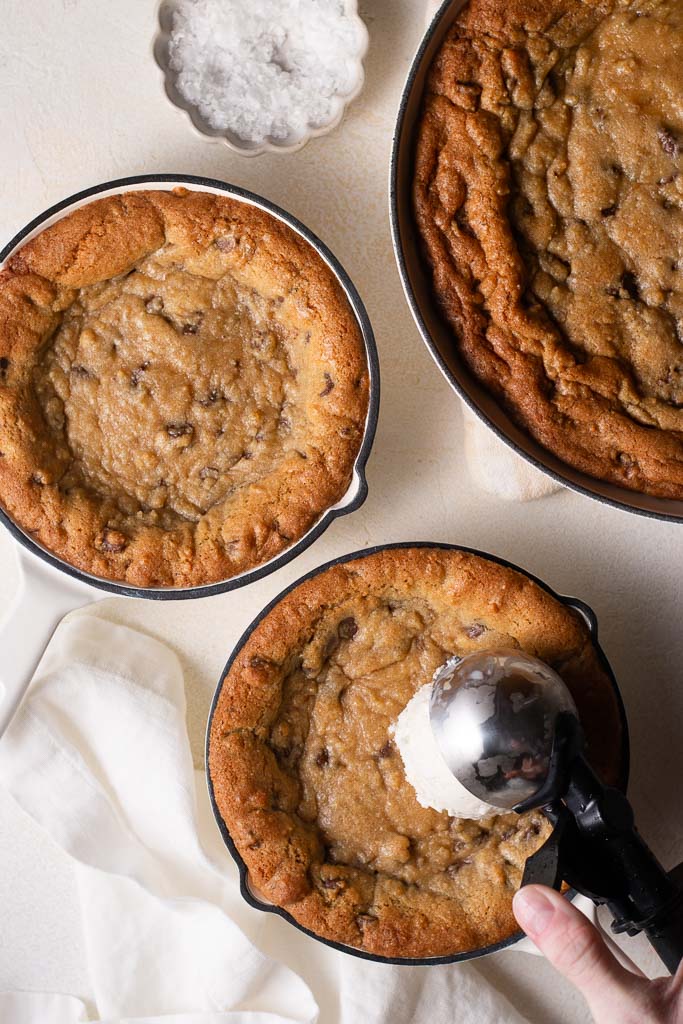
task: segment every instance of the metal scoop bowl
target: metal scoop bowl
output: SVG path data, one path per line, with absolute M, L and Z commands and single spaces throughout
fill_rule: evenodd
M 631 806 L 622 791 L 603 785 L 584 756 L 584 738 L 574 702 L 561 677 L 542 661 L 516 649 L 488 650 L 450 659 L 435 673 L 430 705 L 430 722 L 435 741 L 455 779 L 476 798 L 503 812 L 542 809 L 555 827 L 545 845 L 527 861 L 522 885 L 537 882 L 555 886 L 561 879 L 598 904 L 606 904 L 613 916 L 612 931 L 633 934 L 643 931 L 666 966 L 673 974 L 683 957 L 683 864 L 668 874 L 637 832 Z

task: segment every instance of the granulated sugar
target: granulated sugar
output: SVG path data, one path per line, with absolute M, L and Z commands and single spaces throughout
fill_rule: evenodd
M 176 74 L 175 85 L 187 103 L 197 108 L 206 122 L 214 129 L 231 131 L 242 140 L 258 144 L 268 138 L 296 141 L 310 128 L 322 127 L 333 120 L 339 108 L 339 97 L 349 93 L 356 85 L 359 54 L 363 43 L 362 27 L 355 15 L 349 14 L 345 0 L 181 0 L 175 12 L 169 46 L 170 69 Z

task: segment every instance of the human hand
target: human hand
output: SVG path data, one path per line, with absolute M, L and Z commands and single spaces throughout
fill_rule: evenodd
M 632 973 L 622 966 L 611 953 L 597 929 L 581 912 L 554 890 L 544 886 L 529 885 L 515 893 L 513 908 L 517 921 L 532 941 L 560 973 L 577 987 L 586 1000 L 596 1024 L 683 1024 L 683 964 L 675 976 L 651 980 Z

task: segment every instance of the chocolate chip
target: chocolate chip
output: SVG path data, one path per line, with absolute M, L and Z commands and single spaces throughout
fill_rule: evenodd
M 474 623 L 465 630 L 466 634 L 469 638 L 474 639 L 478 638 L 486 632 L 486 628 L 483 624 L 479 623 Z
M 638 463 L 636 459 L 624 452 L 618 452 L 616 458 L 617 463 L 624 469 L 626 478 L 632 477 L 638 471 Z
M 145 372 L 148 368 L 150 364 L 149 361 L 145 361 L 138 367 L 132 372 L 130 380 L 132 387 L 137 387 Z
M 171 438 L 177 438 L 186 435 L 191 435 L 194 431 L 194 427 L 189 423 L 171 423 L 166 426 L 166 431 Z
M 383 759 L 388 758 L 392 756 L 394 752 L 394 745 L 391 740 L 387 740 L 382 747 L 378 750 L 378 756 Z
M 319 394 L 321 398 L 327 395 L 332 391 L 335 386 L 334 382 L 328 372 L 324 372 L 324 377 L 326 382 L 323 390 Z
M 330 763 L 329 753 L 327 749 L 323 748 L 316 756 L 315 763 L 320 769 Z
M 237 242 L 234 236 L 223 236 L 216 239 L 215 244 L 220 251 L 228 253 L 234 250 L 237 246 Z
M 199 404 L 204 407 L 208 407 L 213 404 L 218 400 L 219 396 L 219 391 L 213 388 L 205 398 L 199 400 Z
M 347 617 L 340 621 L 338 628 L 338 633 L 341 638 L 346 639 L 351 639 L 358 633 L 358 625 L 353 617 Z
M 673 159 L 677 157 L 681 149 L 680 145 L 672 132 L 665 128 L 658 131 L 657 136 L 661 147 L 666 154 Z
M 637 280 L 632 271 L 625 271 L 622 275 L 620 282 L 620 286 L 633 301 L 638 301 L 639 297 L 639 290 Z
M 446 869 L 446 873 L 452 878 L 456 877 L 463 867 L 473 863 L 473 859 L 471 857 L 467 857 L 451 865 Z
M 100 550 L 111 553 L 120 553 L 127 547 L 128 541 L 124 534 L 117 530 L 106 528 L 103 533 L 99 545 Z
M 9 365 L 9 358 L 2 356 L 4 357 L 0 357 L 0 370 L 4 371 L 8 369 Z
M 612 205 L 602 208 L 600 212 L 602 217 L 609 218 L 616 214 L 618 208 L 616 204 L 612 204 Z
M 40 472 L 35 472 L 30 478 L 30 482 L 35 485 L 41 487 L 45 485 L 45 481 Z
M 640 297 L 638 283 L 634 274 L 630 271 L 625 271 L 616 286 L 612 285 L 606 288 L 606 293 L 613 297 L 621 299 L 628 297 L 634 301 L 638 301 Z
M 202 468 L 199 473 L 200 480 L 208 480 L 206 479 L 214 480 L 218 479 L 220 475 L 219 471 L 216 467 L 208 466 Z

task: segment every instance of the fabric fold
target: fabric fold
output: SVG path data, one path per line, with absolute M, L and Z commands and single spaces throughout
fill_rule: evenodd
M 0 744 L 0 780 L 22 807 L 74 858 L 94 1002 L 100 1019 L 134 1019 L 166 1015 L 195 1015 L 204 1024 L 214 1020 L 313 1023 L 319 1011 L 309 988 L 293 971 L 263 955 L 224 910 L 230 904 L 229 880 L 207 858 L 198 839 L 195 780 L 186 728 L 183 677 L 177 657 L 165 646 L 130 629 L 90 617 L 77 617 L 62 624 L 53 638 L 24 703 Z M 71 1002 L 66 1020 L 78 1020 L 79 1008 Z M 44 1021 L 59 1020 L 54 1014 L 43 1006 Z M 66 1003 L 57 1012 L 67 1014 Z

